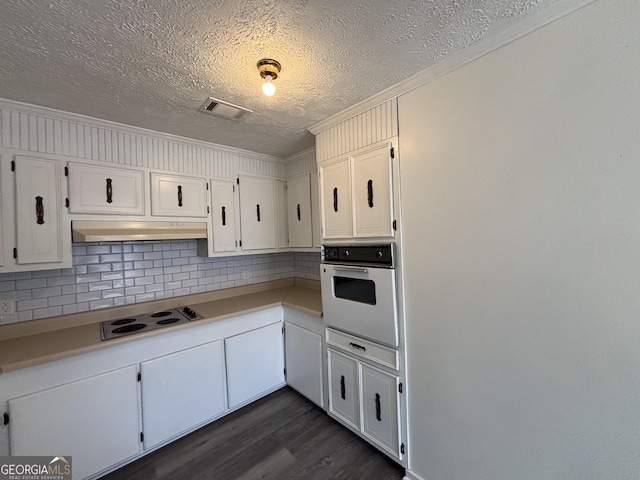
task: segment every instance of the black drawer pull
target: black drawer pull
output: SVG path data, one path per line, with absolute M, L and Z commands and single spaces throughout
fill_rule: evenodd
M 380 396 L 377 392 L 375 395 L 375 403 L 376 419 L 379 421 L 381 421 L 381 403 Z
M 333 204 L 334 212 L 338 212 L 338 190 L 336 186 L 333 190 Z
M 301 219 L 301 208 L 299 202 L 297 205 L 297 220 L 300 221 Z
M 364 352 L 366 349 L 365 347 L 355 343 L 351 342 L 350 341 L 350 346 L 353 348 L 357 349 Z
M 40 225 L 44 224 L 44 212 L 43 197 L 39 196 L 36 196 L 35 199 L 36 222 L 39 226 Z
M 374 204 L 373 203 L 373 183 L 371 179 L 367 182 L 368 204 L 369 208 L 373 208 Z
M 111 203 L 113 202 L 112 198 L 113 194 L 112 179 L 107 177 L 106 182 L 106 201 L 107 203 Z
M 181 207 L 183 206 L 183 199 L 182 186 L 179 185 L 177 188 L 178 194 L 178 206 Z
M 260 222 L 261 220 L 260 210 L 260 206 L 261 205 L 257 204 L 257 221 Z
M 343 374 L 341 377 L 340 383 L 341 391 L 341 397 L 343 400 L 346 399 L 346 393 L 345 378 Z
M 225 206 L 222 206 L 221 209 L 222 225 L 225 226 L 226 224 L 226 215 Z

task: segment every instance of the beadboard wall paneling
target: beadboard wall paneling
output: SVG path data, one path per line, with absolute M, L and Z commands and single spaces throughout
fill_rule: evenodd
M 286 178 L 288 178 L 305 173 L 313 172 L 317 170 L 316 157 L 316 153 L 315 148 L 311 148 L 292 156 L 286 158 L 285 170 Z
M 371 109 L 323 131 L 316 134 L 316 153 L 318 162 L 332 158 L 398 135 L 397 99 L 393 98 Z
M 121 129 L 109 123 L 91 119 L 91 124 L 81 122 L 85 118 L 78 115 L 78 121 L 72 121 L 73 115 L 62 111 L 56 118 L 56 112 L 44 108 L 38 113 L 38 107 L 29 106 L 27 111 L 13 110 L 5 106 L 0 111 L 0 147 L 26 152 L 62 155 L 74 159 L 95 161 L 220 178 L 233 178 L 239 172 L 281 178 L 285 178 L 285 165 L 280 159 L 266 160 L 264 155 L 231 151 L 213 144 L 208 147 L 160 133 L 134 133 L 134 128 L 123 125 Z
M 0 317 L 0 325 L 135 303 L 199 293 L 296 276 L 319 281 L 320 252 L 294 252 L 215 258 L 204 258 L 196 255 L 196 241 L 119 242 L 76 244 L 73 248 L 73 267 L 68 269 L 0 274 L 0 300 L 13 300 L 16 306 L 16 313 Z

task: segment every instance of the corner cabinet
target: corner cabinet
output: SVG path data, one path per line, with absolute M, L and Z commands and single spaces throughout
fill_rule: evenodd
M 73 478 L 83 478 L 137 455 L 140 451 L 140 432 L 138 426 L 138 408 L 137 369 L 135 365 L 126 367 L 13 399 L 8 401 L 11 456 L 50 455 L 69 455 L 73 457 Z
M 69 162 L 68 167 L 69 177 L 70 213 L 126 215 L 145 215 L 145 172 L 140 170 L 100 166 L 89 164 L 73 163 Z
M 228 399 L 229 408 L 235 408 L 247 403 L 261 396 L 264 392 L 284 384 L 284 360 L 282 321 L 264 326 L 251 331 L 224 339 L 225 346 Z
M 363 148 L 344 156 L 322 162 L 319 166 L 321 187 L 322 223 L 323 239 L 361 238 L 394 238 L 393 180 L 392 175 L 395 152 L 394 139 Z
M 181 176 L 151 173 L 151 216 L 203 217 L 207 217 L 208 213 L 207 208 L 207 194 L 208 184 L 206 179 L 198 177 Z
M 48 158 L 20 156 L 16 155 L 10 162 L 2 162 L 0 194 L 2 198 L 2 239 L 1 243 L 3 250 L 0 272 L 53 269 L 70 267 L 72 263 L 71 248 L 70 222 L 65 203 L 66 189 L 63 180 L 64 176 L 62 163 L 57 160 Z
M 222 414 L 226 409 L 224 377 L 224 357 L 222 341 L 219 340 L 146 361 L 141 363 L 141 380 L 144 444 L 145 449 L 152 448 L 172 438 Z
M 289 237 L 289 246 L 294 247 L 313 247 L 313 232 L 311 198 L 311 189 L 310 174 L 306 173 L 289 179 L 287 185 L 287 210 Z

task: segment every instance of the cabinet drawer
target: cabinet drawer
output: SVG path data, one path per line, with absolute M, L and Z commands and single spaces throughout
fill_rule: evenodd
M 356 355 L 376 362 L 396 370 L 399 368 L 398 352 L 390 348 L 379 345 L 361 338 L 331 329 L 327 327 L 326 334 L 326 340 L 327 344 L 333 345 Z

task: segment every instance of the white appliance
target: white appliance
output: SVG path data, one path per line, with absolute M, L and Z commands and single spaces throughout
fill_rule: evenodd
M 396 293 L 396 274 L 392 243 L 382 245 L 360 245 L 324 246 L 321 267 L 321 286 L 324 322 L 327 326 L 365 338 L 394 348 L 398 348 L 398 323 Z

